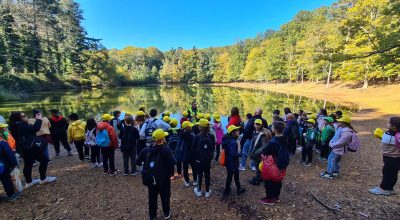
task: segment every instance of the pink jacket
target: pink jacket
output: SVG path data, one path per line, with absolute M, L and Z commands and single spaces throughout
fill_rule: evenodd
M 214 124 L 214 128 L 216 136 L 216 145 L 221 145 L 222 143 L 222 139 L 224 135 L 223 129 L 221 123 L 215 122 Z
M 353 130 L 347 127 L 346 127 L 336 132 L 340 132 L 338 140 L 328 143 L 334 153 L 340 155 L 344 155 L 344 153 L 348 150 L 345 150 L 345 149 L 349 143 L 350 143 L 352 138 L 352 134 Z

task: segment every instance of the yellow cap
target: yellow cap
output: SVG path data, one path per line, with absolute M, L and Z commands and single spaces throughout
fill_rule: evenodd
M 183 111 L 182 113 L 183 117 L 187 117 L 188 116 L 188 112 L 187 111 Z
M 351 121 L 350 117 L 346 116 L 344 116 L 342 117 L 338 119 L 337 118 L 337 122 L 343 122 L 349 124 L 351 123 Z
M 170 125 L 173 127 L 176 127 L 178 124 L 178 120 L 174 118 L 173 117 L 170 121 Z
M 156 129 L 152 134 L 152 138 L 155 140 L 159 140 L 167 136 L 168 136 L 168 132 L 165 132 L 161 129 Z
M 202 127 L 208 127 L 209 125 L 209 121 L 206 119 L 200 119 L 200 121 L 196 123 L 198 125 Z
M 221 122 L 221 120 L 219 116 L 218 117 L 214 117 L 214 120 L 217 122 Z
M 139 108 L 141 108 L 145 109 L 145 105 L 142 104 L 142 106 L 141 104 Z
M 211 116 L 214 118 L 219 118 L 221 116 L 217 113 L 215 113 Z
M 170 122 L 170 117 L 168 116 L 164 116 L 162 120 L 168 123 Z
M 164 116 L 170 116 L 171 112 L 170 114 L 170 111 L 166 111 L 162 114 L 164 114 Z
M 315 113 L 308 116 L 309 119 L 315 119 L 313 120 L 317 119 L 317 114 Z
M 384 131 L 380 128 L 376 128 L 373 133 L 374 135 L 374 137 L 379 138 L 381 139 L 384 133 Z
M 198 118 L 196 119 L 200 119 L 204 118 L 204 114 L 202 113 L 198 113 L 196 117 Z
M 263 124 L 261 119 L 256 119 L 254 123 L 255 124 L 261 124 L 262 125 Z
M 184 121 L 182 124 L 182 128 L 185 129 L 187 127 L 193 127 L 194 123 L 193 125 L 190 121 Z
M 205 115 L 204 113 L 204 118 L 208 120 L 211 120 L 211 114 L 207 113 Z
M 314 124 L 316 123 L 315 119 L 310 118 L 310 120 L 309 118 L 306 122 Z
M 230 135 L 231 132 L 240 128 L 240 126 L 238 127 L 234 125 L 230 125 L 228 128 L 228 132 Z
M 0 128 L 4 128 L 8 127 L 8 124 L 2 123 L 0 123 Z
M 102 116 L 102 120 L 105 121 L 109 121 L 114 118 L 114 117 L 109 114 L 103 114 Z
M 137 111 L 136 114 L 136 116 L 145 116 L 146 114 L 142 111 Z

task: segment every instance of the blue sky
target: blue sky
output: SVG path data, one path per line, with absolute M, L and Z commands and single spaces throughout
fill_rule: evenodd
M 77 0 L 84 11 L 84 19 L 83 24 L 90 37 L 103 39 L 102 43 L 109 49 L 114 48 L 121 49 L 127 46 L 147 47 L 154 46 L 162 50 L 180 47 L 187 49 L 195 46 L 199 48 L 224 46 L 233 44 L 239 40 L 251 37 L 268 29 L 278 29 L 283 24 L 289 21 L 301 10 L 311 10 L 323 6 L 330 6 L 336 0 L 215 0 Z

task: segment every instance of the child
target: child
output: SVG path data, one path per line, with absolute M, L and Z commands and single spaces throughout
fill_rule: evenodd
M 51 136 L 56 153 L 56 157 L 60 157 L 60 142 L 62 143 L 63 147 L 67 150 L 68 154 L 68 156 L 72 156 L 71 149 L 71 148 L 68 142 L 67 134 L 68 124 L 67 120 L 63 117 L 59 115 L 59 111 L 56 109 L 52 109 L 51 111 L 50 109 L 51 116 L 50 121 L 51 125 L 50 130 Z
M 314 119 L 308 119 L 306 122 L 307 128 L 307 132 L 302 135 L 305 137 L 305 144 L 303 145 L 302 152 L 302 159 L 300 162 L 302 165 L 307 167 L 311 166 L 312 161 L 313 149 L 316 143 L 316 135 L 318 131 L 318 130 L 315 124 L 316 123 Z
M 400 117 L 390 117 L 388 125 L 388 131 L 383 134 L 381 144 L 384 165 L 382 171 L 383 175 L 381 184 L 369 190 L 370 193 L 377 195 L 383 195 L 388 196 L 396 194 L 393 189 L 396 184 L 397 180 L 398 173 L 400 169 L 400 146 L 396 146 L 396 142 L 395 140 L 396 134 L 400 133 Z
M 225 188 L 223 195 L 223 198 L 229 196 L 231 189 L 230 184 L 231 186 L 232 178 L 234 178 L 235 183 L 237 190 L 237 197 L 244 193 L 247 189 L 242 188 L 240 184 L 239 175 L 239 157 L 242 155 L 239 152 L 239 148 L 237 140 L 240 134 L 239 128 L 234 125 L 228 126 L 228 133 L 223 139 L 223 148 L 225 151 L 225 164 L 227 172 L 227 176 Z
M 246 119 L 244 123 L 244 127 L 246 127 L 246 126 L 249 121 L 253 116 L 251 113 L 247 113 L 246 115 Z
M 104 114 L 102 117 L 102 122 L 97 123 L 96 142 L 101 148 L 101 152 L 103 157 L 103 168 L 104 170 L 103 175 L 107 175 L 109 172 L 111 176 L 116 176 L 119 172 L 119 171 L 115 169 L 115 165 L 114 161 L 115 151 L 118 147 L 118 140 L 113 127 L 112 127 L 109 122 L 113 117 L 109 114 Z
M 157 215 L 157 211 L 158 195 L 160 194 L 163 211 L 164 215 L 164 219 L 170 219 L 171 217 L 170 201 L 171 193 L 171 182 L 169 173 L 172 168 L 176 163 L 176 161 L 170 148 L 166 147 L 165 142 L 166 142 L 165 137 L 169 134 L 161 129 L 157 129 L 152 133 L 152 137 L 155 141 L 155 144 L 145 148 L 140 154 L 136 162 L 140 166 L 143 162 L 142 177 L 142 181 L 148 188 L 149 214 L 149 219 L 156 219 Z
M 100 148 L 96 143 L 96 131 L 97 125 L 96 121 L 92 118 L 87 120 L 85 130 L 85 143 L 84 141 L 85 146 L 89 147 L 91 152 L 91 157 L 92 167 L 95 168 L 100 167 L 102 166 L 102 162 L 100 160 Z
M 218 165 L 219 162 L 220 150 L 222 142 L 222 139 L 224 135 L 224 133 L 221 122 L 220 116 L 217 114 L 215 114 L 214 117 L 214 125 L 213 125 L 215 133 L 216 139 L 216 152 L 215 161 Z
M 177 161 L 182 161 L 183 163 L 184 185 L 187 187 L 191 186 L 190 185 L 189 172 L 188 173 L 189 165 L 190 165 L 192 170 L 193 178 L 193 186 L 197 186 L 197 174 L 195 165 L 194 152 L 192 146 L 194 135 L 192 131 L 193 124 L 189 121 L 186 121 L 182 123 L 182 131 L 179 136 L 180 136 L 180 139 L 176 149 L 175 148 L 175 153 Z
M 123 155 L 124 176 L 128 176 L 129 172 L 129 159 L 131 163 L 131 173 L 130 171 L 131 176 L 136 176 L 137 174 L 136 165 L 137 143 L 138 138 L 139 140 L 139 133 L 138 129 L 134 126 L 134 121 L 132 116 L 126 116 L 124 120 L 125 122 L 125 126 L 121 128 L 120 135 L 119 133 L 119 137 L 121 140 L 121 151 Z
M 183 111 L 182 114 L 182 118 L 180 120 L 180 124 L 181 126 L 184 121 L 189 121 L 188 114 L 188 112 L 187 111 Z
M 163 116 L 162 119 L 165 123 L 169 124 L 170 122 L 170 117 L 168 116 Z
M 20 197 L 21 193 L 19 192 L 15 192 L 13 183 L 11 179 L 11 171 L 16 168 L 18 168 L 18 164 L 15 156 L 8 144 L 7 142 L 0 138 L 0 170 L 3 170 L 0 174 L 0 180 L 2 183 L 4 187 L 4 191 L 6 192 L 8 201 L 14 201 Z
M 7 142 L 11 150 L 15 153 L 16 153 L 16 144 L 15 140 L 11 134 L 12 133 L 9 133 L 7 129 L 8 125 L 9 124 L 6 124 L 4 119 L 1 115 L 0 117 L 0 140 L 2 140 Z
M 334 124 L 334 119 L 331 117 L 325 117 L 325 125 L 323 129 L 322 128 L 321 143 L 321 153 L 319 159 L 321 161 L 327 161 L 330 151 L 329 150 L 329 143 L 330 141 L 333 137 L 335 133 L 335 131 L 332 125 L 333 122 Z
M 210 185 L 210 177 L 211 161 L 212 161 L 215 148 L 215 137 L 210 134 L 210 122 L 206 119 L 201 119 L 198 123 L 200 132 L 198 135 L 196 135 L 193 141 L 193 148 L 195 152 L 196 163 L 196 167 L 198 174 L 198 187 L 194 188 L 194 192 L 197 197 L 202 197 L 202 191 L 201 191 L 203 175 L 204 175 L 206 191 L 205 189 L 205 198 L 209 198 L 211 194 Z
M 71 123 L 68 128 L 67 134 L 69 143 L 74 143 L 75 146 L 78 152 L 79 158 L 82 163 L 84 162 L 84 151 L 85 131 L 86 123 L 80 120 L 78 114 L 74 113 L 73 113 L 69 115 L 69 119 L 71 120 Z
M 181 129 L 177 128 L 178 123 L 177 119 L 174 118 L 170 120 L 170 123 L 171 127 L 168 131 L 168 135 L 169 134 L 166 139 L 167 139 L 168 146 L 174 154 L 176 147 L 178 143 L 180 138 L 179 137 L 180 130 Z M 175 174 L 174 167 L 172 167 L 171 172 L 171 180 L 174 180 L 182 177 L 182 161 L 180 160 L 181 161 L 177 161 L 177 171 L 178 175 L 176 177 Z
M 141 130 L 143 125 L 145 121 L 146 113 L 142 111 L 138 111 L 137 113 L 136 111 L 135 122 L 135 126 L 139 131 Z M 146 147 L 146 140 L 142 139 L 138 139 L 140 140 L 137 140 L 137 156 L 139 155 L 142 150 Z

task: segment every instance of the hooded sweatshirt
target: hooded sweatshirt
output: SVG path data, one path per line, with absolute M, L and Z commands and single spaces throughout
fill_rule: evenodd
M 237 140 L 230 135 L 225 135 L 227 136 L 223 137 L 222 143 L 224 151 L 225 151 L 225 164 L 227 171 L 229 171 L 233 172 L 238 171 L 239 163 L 239 159 L 240 155 Z
M 114 149 L 118 148 L 118 140 L 115 132 L 113 127 L 107 122 L 99 122 L 97 125 L 97 134 L 99 131 L 106 130 L 107 130 L 110 140 L 110 147 L 114 148 Z
M 339 129 L 337 130 L 334 137 L 330 142 L 329 145 L 334 153 L 340 155 L 344 155 L 344 154 L 347 150 L 347 145 L 351 142 L 353 130 L 347 127 L 343 127 L 345 128 Z
M 395 133 L 390 131 L 386 131 L 382 137 L 381 146 L 383 156 L 396 158 L 400 158 L 400 147 L 397 147 L 395 141 Z
M 67 120 L 64 117 L 60 116 L 54 116 L 50 118 L 50 122 L 51 126 L 50 129 L 51 135 L 62 136 L 67 134 L 68 124 Z

